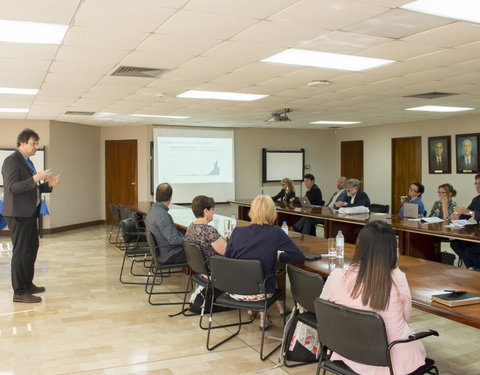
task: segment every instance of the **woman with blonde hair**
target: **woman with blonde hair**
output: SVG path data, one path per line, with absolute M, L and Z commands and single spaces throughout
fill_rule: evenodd
M 446 220 L 450 221 L 451 216 L 454 212 L 454 209 L 457 204 L 451 199 L 456 196 L 456 192 L 452 185 L 448 183 L 444 183 L 438 187 L 437 193 L 440 199 L 434 203 L 429 217 L 437 217 Z
M 277 218 L 277 214 L 275 205 L 271 197 L 263 195 L 259 195 L 252 202 L 249 214 L 251 221 L 251 225 L 235 228 L 228 242 L 224 257 L 239 259 L 259 260 L 261 261 L 265 277 L 275 274 L 276 264 L 277 260 L 283 263 L 289 263 L 304 264 L 305 258 L 302 252 L 279 226 L 274 225 Z M 274 278 L 270 278 L 266 286 L 267 297 L 275 292 L 275 283 Z M 264 294 L 255 296 L 239 296 L 233 295 L 232 298 L 237 299 L 259 300 L 264 298 Z M 260 330 L 262 327 L 269 328 L 272 323 L 261 313 Z M 285 314 L 283 307 L 283 303 L 277 300 L 277 306 L 281 315 Z
M 350 266 L 346 269 L 340 268 L 335 269 L 327 279 L 321 294 L 320 298 L 348 307 L 368 311 L 375 311 L 381 316 L 384 322 L 389 342 L 408 338 L 413 332 L 408 323 L 412 309 L 410 292 L 406 276 L 398 267 L 398 256 L 397 243 L 393 229 L 387 223 L 380 221 L 373 221 L 362 228 L 358 236 L 354 255 Z M 394 346 L 391 351 L 392 366 L 395 374 L 409 374 L 425 363 L 426 353 L 424 346 L 419 340 Z M 341 360 L 356 373 L 375 375 L 387 375 L 391 373 L 387 367 L 371 366 L 352 361 L 333 353 L 330 359 L 334 361 Z
M 281 182 L 282 189 L 278 194 L 271 198 L 275 201 L 279 199 L 282 201 L 286 202 L 290 202 L 290 198 L 295 198 L 296 194 L 295 195 L 295 190 L 292 179 L 287 178 L 283 178 Z

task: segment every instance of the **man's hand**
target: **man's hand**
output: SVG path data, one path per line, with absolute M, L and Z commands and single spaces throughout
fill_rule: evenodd
M 339 201 L 335 203 L 335 206 L 340 207 L 342 207 L 346 205 L 346 203 L 342 201 Z
M 58 175 L 54 177 L 50 177 L 48 181 L 48 186 L 51 187 L 55 187 L 59 185 L 60 181 L 60 176 Z
M 454 209 L 456 213 L 465 214 L 465 215 L 469 215 L 470 211 L 469 209 L 464 207 L 456 206 Z
M 52 170 L 50 169 L 46 169 L 48 170 L 41 171 L 36 173 L 33 177 L 34 181 L 36 182 L 47 179 L 52 177 L 52 173 L 51 175 Z

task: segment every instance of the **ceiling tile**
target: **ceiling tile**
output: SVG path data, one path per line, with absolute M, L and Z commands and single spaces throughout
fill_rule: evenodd
M 81 0 L 43 0 L 39 1 L 35 0 L 0 0 L 1 18 L 3 19 L 23 21 L 62 24 L 70 24 L 70 23 Z
M 100 25 L 95 28 L 91 27 L 91 28 L 76 26 L 70 28 L 64 40 L 63 45 L 77 47 L 100 48 L 107 46 L 110 49 L 119 49 L 134 50 L 149 34 L 142 32 L 130 32 L 128 29 L 104 28 Z
M 480 41 L 480 25 L 478 24 L 457 21 L 444 26 L 406 37 L 404 40 L 410 42 L 428 44 L 443 47 L 454 47 Z

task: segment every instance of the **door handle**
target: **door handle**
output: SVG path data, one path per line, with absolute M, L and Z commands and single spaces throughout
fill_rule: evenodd
M 136 182 L 131 182 L 131 185 L 136 185 Z

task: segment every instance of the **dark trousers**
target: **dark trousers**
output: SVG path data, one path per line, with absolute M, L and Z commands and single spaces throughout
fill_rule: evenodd
M 318 219 L 310 218 L 306 217 L 302 217 L 293 225 L 293 229 L 297 232 L 300 232 L 304 234 L 316 235 L 316 224 L 320 224 L 322 220 Z
M 5 217 L 11 232 L 11 238 L 13 246 L 11 265 L 11 272 L 12 286 L 15 294 L 25 294 L 33 286 L 32 282 L 34 275 L 34 265 L 36 260 L 39 244 L 37 224 L 37 216 L 27 218 L 19 217 Z
M 473 267 L 476 268 L 480 268 L 480 244 L 474 242 L 459 240 L 453 240 L 450 244 L 453 251 L 460 257 L 467 268 Z

